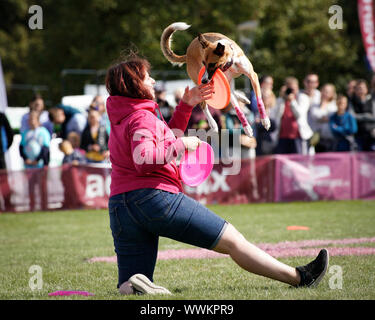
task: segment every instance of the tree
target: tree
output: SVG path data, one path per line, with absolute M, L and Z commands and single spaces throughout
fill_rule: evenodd
M 312 71 L 319 73 L 322 82 L 334 82 L 342 88 L 348 79 L 368 76 L 363 59 L 364 54 L 360 35 L 355 1 L 339 0 L 344 12 L 344 30 L 331 30 L 328 26 L 329 15 L 328 10 L 329 6 L 336 3 L 332 0 L 297 0 L 283 1 L 261 0 L 254 1 L 242 0 L 199 0 L 195 1 L 177 0 L 142 0 L 134 1 L 112 0 L 41 0 L 36 2 L 29 0 L 1 0 L 0 5 L 0 49 L 7 85 L 18 83 L 43 84 L 49 87 L 53 105 L 60 101 L 62 92 L 61 79 L 61 71 L 66 68 L 105 69 L 120 56 L 121 52 L 130 47 L 136 47 L 140 53 L 149 59 L 154 70 L 181 70 L 167 62 L 160 49 L 160 37 L 165 27 L 174 22 L 181 21 L 191 24 L 191 28 L 183 32 L 177 32 L 174 38 L 173 50 L 182 55 L 192 39 L 200 32 L 220 32 L 238 42 L 239 38 L 237 27 L 242 22 L 255 19 L 259 21 L 259 26 L 255 32 L 255 39 L 249 55 L 257 74 L 272 74 L 275 78 L 277 87 L 287 75 L 296 75 L 301 81 L 307 72 Z M 29 30 L 27 22 L 29 18 L 28 9 L 32 4 L 39 4 L 43 9 L 43 30 Z M 92 77 L 69 77 L 69 93 L 81 94 L 85 82 L 92 81 Z M 26 95 L 16 96 L 12 94 L 9 100 L 11 104 L 25 105 L 28 101 Z
M 328 23 L 330 16 L 328 12 L 330 6 L 336 4 L 336 1 L 319 0 L 307 1 L 292 0 L 287 2 L 282 1 L 276 2 L 271 1 L 264 11 L 260 20 L 260 26 L 256 33 L 256 37 L 252 53 L 252 61 L 261 74 L 270 74 L 275 76 L 276 83 L 279 87 L 287 76 L 295 76 L 301 81 L 308 72 L 315 72 L 319 74 L 321 83 L 331 82 L 338 85 L 341 91 L 349 79 L 367 76 L 362 59 L 363 51 L 360 40 L 359 29 L 352 25 L 357 23 L 356 8 L 353 8 L 352 1 L 339 1 L 344 13 L 343 30 L 330 29 Z

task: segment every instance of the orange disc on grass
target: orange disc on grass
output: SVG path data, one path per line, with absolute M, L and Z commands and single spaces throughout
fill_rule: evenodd
M 216 109 L 222 109 L 229 105 L 230 99 L 230 95 L 231 95 L 229 82 L 223 72 L 219 69 L 217 69 L 214 74 L 212 78 L 214 82 L 214 89 L 215 93 L 214 93 L 212 98 L 207 100 L 206 101 L 208 105 Z M 198 77 L 198 83 L 200 86 L 203 75 L 205 71 L 205 67 L 203 66 L 200 71 Z
M 287 230 L 308 230 L 311 228 L 304 226 L 287 226 Z

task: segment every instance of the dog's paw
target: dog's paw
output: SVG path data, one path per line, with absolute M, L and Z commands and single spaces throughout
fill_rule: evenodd
M 250 125 L 247 125 L 244 129 L 246 135 L 251 138 L 252 136 L 253 138 L 253 131 Z
M 218 125 L 217 125 L 216 121 L 212 121 L 214 122 L 209 122 L 210 130 L 211 131 L 214 133 L 218 133 L 219 131 Z
M 263 119 L 261 119 L 261 122 L 264 127 L 267 131 L 269 130 L 271 126 L 270 119 L 267 117 Z

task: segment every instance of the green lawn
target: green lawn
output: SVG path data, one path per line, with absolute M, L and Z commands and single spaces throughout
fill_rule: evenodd
M 238 267 L 230 258 L 171 260 L 157 262 L 154 278 L 156 283 L 165 286 L 172 292 L 173 296 L 120 296 L 116 290 L 117 268 L 115 264 L 105 263 L 88 263 L 87 259 L 97 256 L 113 256 L 114 252 L 107 211 L 78 210 L 72 211 L 40 212 L 20 214 L 0 214 L 0 299 L 190 299 L 366 299 L 375 299 L 375 255 L 353 256 L 332 256 L 329 265 L 339 265 L 343 271 L 343 288 L 334 290 L 329 288 L 329 272 L 317 289 L 295 289 L 284 284 L 248 273 Z M 247 239 L 254 243 L 275 243 L 288 240 L 333 239 L 375 237 L 375 201 L 342 201 L 340 202 L 329 202 L 274 204 L 255 204 L 232 206 L 209 206 L 212 210 L 230 222 L 242 232 Z M 28 280 L 33 276 L 28 272 L 31 265 L 39 265 L 43 269 L 43 289 L 31 291 Z M 48 297 L 48 293 L 58 290 L 85 290 L 94 293 L 94 297 Z M 192 247 L 169 239 L 160 238 L 160 250 L 187 248 Z M 311 257 L 279 259 L 293 266 L 301 265 L 311 261 Z M 310 227 L 309 231 L 289 231 L 285 228 L 289 225 L 301 225 Z M 361 243 L 361 247 L 374 247 L 375 243 Z

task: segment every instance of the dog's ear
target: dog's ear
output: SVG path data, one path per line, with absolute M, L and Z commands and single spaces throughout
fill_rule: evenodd
M 225 49 L 225 45 L 223 45 L 219 42 L 217 45 L 216 49 L 212 52 L 215 54 L 221 57 L 222 56 L 224 55 Z
M 209 45 L 209 43 L 201 33 L 198 34 L 198 39 L 203 49 L 207 48 Z

